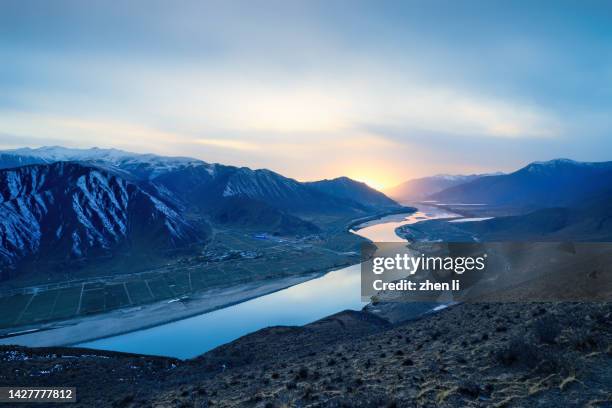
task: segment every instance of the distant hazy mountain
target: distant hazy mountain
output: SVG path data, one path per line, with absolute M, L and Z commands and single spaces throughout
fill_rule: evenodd
M 561 241 L 612 242 L 612 191 L 606 191 L 595 195 L 576 207 L 565 207 L 545 208 L 521 215 L 498 217 L 483 221 L 473 222 L 451 223 L 436 220 L 420 223 L 416 229 L 409 226 L 405 228 L 413 239 L 420 239 L 468 242 L 475 240 L 484 241 Z
M 75 259 L 104 254 L 119 248 L 133 248 L 144 241 L 150 250 L 173 248 L 204 238 L 203 232 L 199 231 L 182 217 L 170 204 L 148 193 L 137 185 L 122 178 L 99 169 L 70 162 L 60 162 L 51 164 L 32 165 L 11 169 L 0 170 L 0 266 L 13 265 L 27 258 Z
M 0 152 L 0 169 L 18 167 L 31 164 L 42 164 L 47 163 L 47 161 L 37 157 L 33 156 L 14 154 L 10 151 L 6 151 L 4 152 Z
M 374 207 L 396 207 L 397 203 L 382 193 L 368 186 L 367 184 L 353 180 L 347 177 L 341 177 L 328 180 L 327 179 L 319 181 L 304 183 L 307 186 L 329 195 L 346 200 L 354 200 L 364 205 Z
M 612 162 L 587 163 L 574 161 L 566 159 L 557 159 L 545 162 L 534 162 L 515 172 L 503 175 L 484 176 L 469 182 L 445 189 L 430 196 L 430 198 L 444 203 L 474 203 L 501 206 L 529 208 L 556 207 L 573 205 L 595 193 L 612 187 Z
M 409 180 L 394 187 L 385 190 L 386 194 L 399 201 L 415 201 L 422 200 L 433 194 L 448 188 L 474 180 L 485 175 L 474 174 L 472 175 L 452 175 L 442 174 L 438 175 Z
M 203 161 L 195 159 L 182 157 L 167 157 L 150 154 L 138 154 L 115 149 L 104 149 L 96 148 L 84 149 L 68 148 L 57 146 L 34 148 L 22 148 L 4 151 L 0 152 L 0 169 L 20 166 L 27 164 L 42 164 L 63 161 L 71 161 L 82 162 L 100 167 L 105 167 L 109 170 L 121 172 L 141 179 L 152 178 L 167 171 L 190 166 L 207 165 Z

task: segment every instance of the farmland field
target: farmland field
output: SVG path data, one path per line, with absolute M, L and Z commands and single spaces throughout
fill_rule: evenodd
M 245 283 L 323 271 L 334 267 L 358 262 L 358 256 L 354 251 L 357 239 L 341 234 L 326 242 L 306 243 L 277 238 L 257 239 L 252 235 L 222 232 L 218 236 L 212 251 L 219 259 L 204 259 L 198 258 L 186 259 L 159 269 L 139 273 L 91 278 L 87 280 L 27 288 L 22 293 L 0 296 L 0 335 L 11 332 L 11 328 L 105 312 L 121 308 L 138 306 L 143 304 L 188 296 L 193 293 Z

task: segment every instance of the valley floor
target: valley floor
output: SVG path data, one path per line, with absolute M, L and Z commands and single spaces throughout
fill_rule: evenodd
M 212 311 L 280 290 L 320 276 L 323 273 L 317 273 L 263 281 L 259 281 L 193 294 L 189 298 L 176 301 L 170 303 L 166 300 L 137 307 L 116 310 L 101 314 L 79 317 L 69 320 L 38 325 L 33 330 L 20 335 L 10 335 L 0 339 L 0 344 L 18 344 L 31 347 L 39 347 L 76 344 L 151 327 Z
M 219 241 L 208 250 L 222 259 L 211 261 L 202 261 L 196 258 L 185 259 L 170 266 L 147 272 L 94 278 L 88 281 L 63 283 L 60 287 L 43 285 L 22 289 L 13 289 L 16 293 L 8 294 L 8 290 L 0 288 L 0 344 L 16 343 L 36 346 L 72 344 L 153 326 L 210 311 L 260 296 L 312 279 L 338 267 L 354 264 L 359 261 L 358 249 L 362 239 L 344 229 L 324 236 L 305 239 L 291 239 L 275 237 L 257 238 L 252 234 L 225 233 L 217 234 Z M 35 331 L 21 336 L 11 335 L 26 330 Z

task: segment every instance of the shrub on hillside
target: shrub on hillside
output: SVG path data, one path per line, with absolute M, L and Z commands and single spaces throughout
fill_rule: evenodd
M 560 325 L 557 319 L 551 316 L 547 316 L 536 321 L 534 325 L 534 333 L 537 339 L 544 343 L 550 344 L 554 344 L 556 339 L 559 335 L 561 331 Z

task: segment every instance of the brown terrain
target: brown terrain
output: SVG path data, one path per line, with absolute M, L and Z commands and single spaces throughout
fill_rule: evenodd
M 612 407 L 612 303 L 559 303 L 501 303 L 460 304 L 437 313 L 394 325 L 367 312 L 346 311 L 302 327 L 273 327 L 264 329 L 213 350 L 193 360 L 181 361 L 175 359 L 66 348 L 26 348 L 7 346 L 0 348 L 0 386 L 77 386 L 78 406 L 153 407 L 516 407 Z

